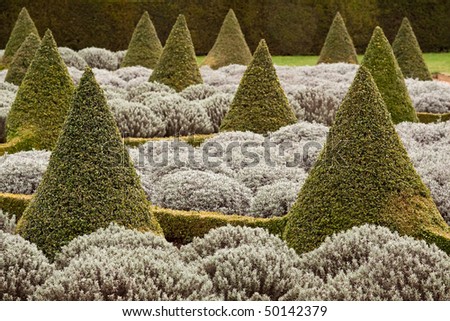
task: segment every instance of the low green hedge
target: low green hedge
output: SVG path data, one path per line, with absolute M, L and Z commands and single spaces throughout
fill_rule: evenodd
M 164 232 L 166 239 L 177 244 L 185 244 L 190 242 L 195 237 L 201 237 L 210 230 L 219 227 L 227 225 L 257 227 L 265 228 L 271 233 L 281 237 L 285 225 L 285 221 L 284 217 L 264 218 L 257 218 L 235 215 L 225 215 L 220 213 L 208 212 L 183 211 L 161 208 L 156 206 L 152 206 L 152 210 Z M 11 215 L 15 215 L 18 221 L 33 196 L 30 195 L 0 193 L 0 208 Z
M 442 122 L 449 121 L 450 119 L 450 113 L 438 114 L 423 112 L 417 112 L 417 115 L 421 123 L 429 123 Z
M 173 137 L 175 136 L 165 137 L 140 138 L 128 137 L 124 139 L 124 144 L 131 147 L 137 147 L 141 145 L 151 141 L 170 140 L 177 140 L 188 143 L 194 147 L 200 146 L 205 140 L 210 138 L 214 136 L 214 134 L 198 134 L 194 135 L 186 136 Z

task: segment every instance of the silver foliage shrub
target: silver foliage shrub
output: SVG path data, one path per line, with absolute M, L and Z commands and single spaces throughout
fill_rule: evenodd
M 154 194 L 152 201 L 157 205 L 170 208 L 182 210 L 213 211 L 229 214 L 241 213 L 243 214 L 247 212 L 251 202 L 251 191 L 233 179 L 224 175 L 198 171 L 188 170 L 166 175 L 156 184 Z
M 141 66 L 129 66 L 131 67 L 126 67 L 118 69 L 119 70 L 114 71 L 114 75 L 115 75 L 125 81 L 129 82 L 134 79 L 144 77 L 148 79 L 152 72 L 152 70 Z
M 290 181 L 282 181 L 273 184 L 261 187 L 256 193 L 253 200 L 250 211 L 251 215 L 258 217 L 264 217 L 281 216 L 286 215 L 296 200 L 299 191 L 304 182 L 297 183 Z
M 231 249 L 246 245 L 251 246 L 257 246 L 274 248 L 276 250 L 281 250 L 285 249 L 286 245 L 281 239 L 269 233 L 265 230 L 261 228 L 252 228 L 244 226 L 234 226 L 228 225 L 226 226 L 217 228 L 211 230 L 202 237 L 195 237 L 192 242 L 180 248 L 181 254 L 184 260 L 191 263 L 214 255 L 217 251 L 225 249 Z
M 0 157 L 0 192 L 6 193 L 23 194 L 33 194 L 38 186 L 47 167 L 50 154 L 50 152 L 42 151 L 28 151 L 12 154 L 6 154 Z
M 434 81 L 421 81 L 413 79 L 405 79 L 406 83 L 416 111 L 434 113 L 446 113 L 450 112 L 450 85 L 444 82 Z
M 166 125 L 164 121 L 148 107 L 142 104 L 130 102 L 122 99 L 114 99 L 107 102 L 111 108 L 117 122 L 120 131 L 124 137 L 153 137 L 157 136 L 160 137 L 165 135 L 166 131 Z
M 59 47 L 58 49 L 61 56 L 64 62 L 67 67 L 73 67 L 79 70 L 84 70 L 87 65 L 86 61 L 75 51 L 69 48 L 65 47 Z
M 118 64 L 120 66 L 126 54 L 127 50 L 123 50 L 115 52 L 116 58 L 117 56 Z
M 298 268 L 304 271 L 310 272 L 323 280 L 324 286 L 315 293 L 311 299 L 318 300 L 448 300 L 450 296 L 450 261 L 448 256 L 434 245 L 405 236 L 400 236 L 387 228 L 378 226 L 364 225 L 332 236 L 327 238 L 321 246 L 315 250 L 301 256 Z M 297 300 L 297 294 L 304 293 L 301 286 L 296 286 L 282 298 L 286 300 Z
M 323 91 L 315 88 L 305 88 L 291 92 L 288 96 L 289 101 L 295 112 L 298 119 L 304 120 L 310 122 L 316 122 L 331 126 L 334 120 L 335 114 L 339 106 L 341 101 L 332 95 L 330 95 Z
M 196 102 L 191 102 L 176 95 L 170 95 L 157 100 L 153 99 L 147 99 L 142 102 L 147 106 L 156 114 L 166 121 L 166 136 L 184 136 L 197 133 L 206 134 L 213 132 L 213 127 L 205 109 Z
M 397 131 L 417 171 L 426 185 L 430 190 L 433 199 L 446 222 L 450 225 L 450 167 L 447 165 L 450 164 L 450 122 L 432 124 L 408 123 L 404 122 L 396 126 Z
M 0 209 L 0 230 L 6 233 L 13 234 L 15 233 L 16 225 L 16 220 L 15 215 L 12 215 L 11 217 Z
M 146 93 L 153 92 L 165 93 L 174 94 L 175 90 L 163 84 L 155 82 L 144 82 L 146 83 L 133 84 L 129 84 L 127 88 L 128 94 L 127 99 L 134 102 L 138 102 L 142 103 L 145 97 L 143 97 Z
M 314 287 L 322 285 L 322 281 L 311 273 L 305 273 L 296 268 L 298 257 L 294 251 L 286 246 L 282 240 L 261 228 L 233 227 L 229 225 L 209 231 L 203 238 L 194 238 L 193 242 L 181 247 L 180 251 L 185 261 L 198 266 L 200 270 L 204 270 L 212 281 L 215 294 L 223 300 L 276 300 L 293 288 L 295 284 L 301 284 L 305 293 L 312 292 Z
M 232 94 L 219 93 L 206 98 L 200 102 L 201 105 L 206 111 L 213 127 L 213 132 L 218 132 L 223 118 L 228 111 L 234 96 L 230 95 Z
M 68 266 L 61 270 L 56 271 L 43 285 L 36 290 L 33 296 L 33 300 L 72 300 L 76 301 L 93 300 L 128 300 L 149 301 L 162 300 L 166 301 L 181 300 L 204 300 L 213 299 L 211 292 L 212 285 L 206 276 L 183 263 L 177 256 L 170 255 L 164 250 L 141 247 L 133 249 L 125 249 L 112 246 L 107 248 L 97 248 L 93 251 L 84 252 L 78 257 L 71 260 Z
M 177 248 L 160 236 L 157 236 L 149 232 L 143 232 L 127 229 L 112 222 L 107 228 L 101 228 L 90 234 L 80 236 L 71 241 L 68 245 L 64 246 L 59 254 L 55 257 L 55 265 L 57 269 L 62 269 L 68 266 L 72 260 L 79 258 L 87 253 L 92 253 L 101 249 L 107 249 L 112 247 L 124 250 L 132 250 L 138 248 L 152 250 L 152 249 L 164 251 L 167 255 L 174 256 L 179 256 Z
M 202 84 L 196 84 L 198 85 L 193 85 L 188 87 L 181 92 L 180 91 L 180 96 L 188 100 L 202 100 L 212 96 L 218 93 L 219 91 L 214 87 L 210 85 Z
M 306 178 L 306 174 L 304 170 L 300 168 L 293 168 L 277 166 L 277 167 L 267 165 L 263 164 L 259 164 L 258 166 L 245 167 L 237 173 L 236 178 L 237 180 L 252 190 L 252 192 L 256 192 L 260 188 L 264 186 L 273 184 L 280 181 L 303 182 Z
M 86 62 L 91 68 L 105 69 L 110 70 L 116 70 L 119 66 L 119 62 L 118 58 L 116 54 L 106 49 L 100 48 L 91 47 L 89 48 L 85 48 L 77 52 Z
M 2 290 L 0 292 L 0 300 L 14 301 L 17 300 L 27 300 L 29 296 L 33 294 L 36 288 L 45 282 L 51 275 L 53 271 L 53 267 L 41 251 L 33 244 L 25 240 L 18 235 L 13 235 L 0 230 L 0 242 L 2 250 L 2 272 L 0 275 L 0 285 Z

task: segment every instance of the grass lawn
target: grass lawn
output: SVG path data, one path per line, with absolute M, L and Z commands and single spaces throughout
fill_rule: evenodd
M 450 74 L 450 53 L 425 53 L 424 56 L 426 62 L 432 74 L 437 72 Z M 318 59 L 318 56 L 273 56 L 273 60 L 276 65 L 298 66 L 311 65 L 315 65 Z M 204 60 L 204 56 L 198 56 L 197 59 L 200 64 Z M 358 55 L 358 61 L 361 62 L 364 55 Z

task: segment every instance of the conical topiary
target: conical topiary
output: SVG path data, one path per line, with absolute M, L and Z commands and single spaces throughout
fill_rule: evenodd
M 421 80 L 432 80 L 431 74 L 423 58 L 422 52 L 418 42 L 408 19 L 405 17 L 403 20 L 392 46 L 393 51 L 399 65 L 405 78 L 415 78 Z
M 25 40 L 17 51 L 10 65 L 5 77 L 5 81 L 12 83 L 18 86 L 22 83 L 23 78 L 24 78 L 28 68 L 32 61 L 36 52 L 40 46 L 41 42 L 39 37 L 32 32 Z
M 405 121 L 414 122 L 419 122 L 407 89 L 402 73 L 393 53 L 392 49 L 388 41 L 380 27 L 376 27 L 367 48 L 361 65 L 365 66 L 371 74 L 378 88 L 395 124 Z
M 357 55 L 352 39 L 349 34 L 346 27 L 343 18 L 338 11 L 331 25 L 326 38 L 319 57 L 318 64 L 323 63 L 345 63 L 358 64 Z
M 121 67 L 135 66 L 139 65 L 144 67 L 153 69 L 157 64 L 163 49 L 153 24 L 147 11 L 145 11 L 138 23 L 134 31 L 126 53 L 121 65 Z
M 265 41 L 261 40 L 254 54 L 253 59 L 244 74 L 228 112 L 223 119 L 220 129 L 222 131 L 250 131 L 263 134 L 270 132 L 275 131 L 284 126 L 296 123 L 297 119 L 292 108 L 289 104 L 286 96 L 280 84 L 267 46 Z
M 197 64 L 194 47 L 192 41 L 190 33 L 183 15 L 179 15 L 176 22 L 171 31 L 164 48 L 158 63 L 150 77 L 149 81 L 160 82 L 173 88 L 177 91 L 181 91 L 189 86 L 203 83 L 203 81 Z
M 368 223 L 386 226 L 398 232 L 434 242 L 448 253 L 450 252 L 450 229 L 438 211 L 427 189 L 416 172 L 396 132 L 385 104 L 370 73 L 365 67 L 361 67 L 337 113 L 335 121 L 329 132 L 325 145 L 317 161 L 301 189 L 296 202 L 289 212 L 284 236 L 288 244 L 300 253 L 314 249 L 327 237 L 337 232 Z
M 67 115 L 71 102 L 74 90 L 73 82 L 61 57 L 50 30 L 47 30 L 40 46 L 35 55 L 19 88 L 7 119 L 7 141 L 16 144 L 16 150 L 43 149 L 49 150 L 53 148 L 60 133 L 62 125 Z
M 247 65 L 251 62 L 252 56 L 251 52 L 246 42 L 238 21 L 232 9 L 230 9 L 224 20 L 214 45 L 206 57 L 202 64 L 207 65 L 214 69 L 233 64 Z
M 91 233 L 100 228 L 105 228 L 112 222 L 131 228 L 162 234 L 162 230 L 151 211 L 150 204 L 147 200 L 127 151 L 122 141 L 118 128 L 101 89 L 97 83 L 91 70 L 87 68 L 74 95 L 72 106 L 54 151 L 52 153 L 48 167 L 34 197 L 18 223 L 17 231 L 26 239 L 34 243 L 49 257 L 53 257 L 59 249 L 77 236 Z
M 39 37 L 39 34 L 37 29 L 26 8 L 22 8 L 21 12 L 20 12 L 10 36 L 5 48 L 4 54 L 1 62 L 5 65 L 9 65 L 15 54 L 23 42 L 28 36 L 31 33 L 33 33 Z

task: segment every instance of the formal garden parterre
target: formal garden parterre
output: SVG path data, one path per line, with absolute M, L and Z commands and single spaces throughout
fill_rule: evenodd
M 228 12 L 212 49 L 199 68 L 186 17 L 179 15 L 163 48 L 147 11 L 138 21 L 127 50 L 116 52 L 94 47 L 77 50 L 58 46 L 49 29 L 41 39 L 27 10 L 22 9 L 5 50 L 0 53 L 3 69 L 0 73 L 0 235 L 3 249 L 2 300 L 450 300 L 450 84 L 432 80 L 409 20 L 404 18 L 392 47 L 379 26 L 375 29 L 359 67 L 356 51 L 341 14 L 336 13 L 316 66 L 290 67 L 273 65 L 268 44 L 262 39 L 252 56 L 234 11 Z

